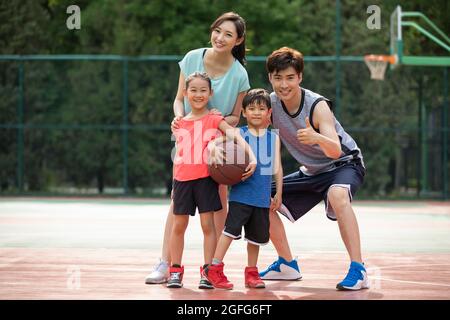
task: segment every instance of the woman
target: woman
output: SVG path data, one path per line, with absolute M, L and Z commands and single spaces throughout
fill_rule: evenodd
M 186 77 L 196 71 L 207 73 L 211 79 L 214 94 L 209 102 L 208 107 L 212 112 L 219 112 L 225 117 L 225 121 L 233 127 L 237 125 L 239 121 L 243 98 L 246 92 L 250 87 L 247 72 L 244 67 L 246 50 L 245 45 L 245 20 L 233 11 L 223 14 L 214 21 L 210 28 L 210 48 L 201 48 L 189 51 L 179 63 L 180 69 L 178 88 L 173 106 L 175 117 L 172 123 L 172 129 L 176 129 L 178 121 L 191 111 L 188 100 L 183 98 L 183 92 Z M 153 272 L 148 275 L 145 280 L 146 284 L 163 283 L 167 281 L 170 262 L 169 241 L 173 224 L 173 200 L 171 202 L 165 228 L 161 260 L 154 268 Z M 227 186 L 221 185 L 218 190 L 223 209 L 214 214 L 214 221 L 216 234 L 220 234 L 223 229 L 227 212 Z M 199 288 L 206 289 L 214 288 L 205 278 L 201 277 Z M 200 276 L 203 271 L 200 267 Z

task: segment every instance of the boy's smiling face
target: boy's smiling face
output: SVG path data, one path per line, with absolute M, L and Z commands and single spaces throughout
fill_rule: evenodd
M 244 118 L 246 118 L 248 126 L 250 127 L 259 129 L 266 128 L 270 122 L 271 109 L 263 103 L 253 103 L 244 108 L 242 112 Z

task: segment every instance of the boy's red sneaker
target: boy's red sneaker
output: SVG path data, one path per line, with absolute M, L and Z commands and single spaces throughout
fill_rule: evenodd
M 214 288 L 230 290 L 234 288 L 232 283 L 228 281 L 227 277 L 223 274 L 224 264 L 222 263 L 215 265 L 209 265 L 207 268 L 203 269 L 203 274 L 206 278 L 214 287 Z
M 261 279 L 259 275 L 257 267 L 246 267 L 245 270 L 245 286 L 249 288 L 265 288 L 265 284 Z

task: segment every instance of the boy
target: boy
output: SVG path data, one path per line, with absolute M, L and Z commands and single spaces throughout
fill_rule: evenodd
M 245 230 L 245 238 L 248 242 L 247 246 L 248 258 L 248 265 L 245 269 L 245 286 L 251 288 L 264 288 L 265 284 L 260 278 L 256 267 L 259 253 L 259 246 L 267 244 L 269 240 L 269 208 L 276 211 L 281 204 L 282 190 L 282 171 L 280 153 L 280 140 L 274 133 L 267 129 L 270 120 L 271 106 L 269 93 L 263 89 L 253 89 L 248 92 L 243 100 L 243 115 L 247 120 L 247 126 L 240 128 L 242 135 L 257 156 L 257 166 L 254 174 L 246 180 L 232 186 L 229 198 L 229 209 L 224 230 L 218 242 L 212 264 L 203 269 L 203 274 L 215 288 L 232 289 L 233 285 L 223 273 L 224 265 L 222 261 L 233 239 L 240 239 L 243 226 Z M 271 185 L 273 173 L 275 176 L 275 192 L 271 200 Z
M 338 290 L 357 290 L 369 287 L 366 270 L 362 261 L 359 230 L 357 221 L 351 205 L 352 198 L 363 182 L 365 170 L 362 154 L 353 138 L 346 133 L 331 111 L 332 106 L 331 101 L 307 89 L 300 87 L 303 74 L 303 54 L 286 46 L 273 52 L 266 60 L 266 66 L 273 89 L 271 95 L 273 127 L 279 129 L 280 138 L 289 152 L 302 166 L 300 170 L 283 178 L 284 198 L 279 211 L 293 223 L 321 201 L 325 201 L 327 218 L 338 222 L 340 232 L 351 261 L 349 271 L 345 279 L 336 285 Z M 263 280 L 294 280 L 302 278 L 297 263 L 292 256 L 281 219 L 276 213 L 270 215 L 270 237 L 280 258 L 264 271 L 259 274 Z

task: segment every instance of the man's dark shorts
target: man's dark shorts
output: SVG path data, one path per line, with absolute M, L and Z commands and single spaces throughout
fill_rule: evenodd
M 349 191 L 350 201 L 364 181 L 365 170 L 360 161 L 357 159 L 338 166 L 334 170 L 322 173 L 312 176 L 308 176 L 299 171 L 288 175 L 283 178 L 283 191 L 282 200 L 283 204 L 286 209 L 281 208 L 279 212 L 286 216 L 290 221 L 294 222 L 317 205 L 320 201 L 324 200 L 326 207 L 326 213 L 328 218 L 335 221 L 336 217 L 332 207 L 328 203 L 327 198 L 328 190 L 333 186 L 339 186 L 345 188 Z M 272 197 L 275 193 L 275 184 L 273 181 L 272 186 Z

